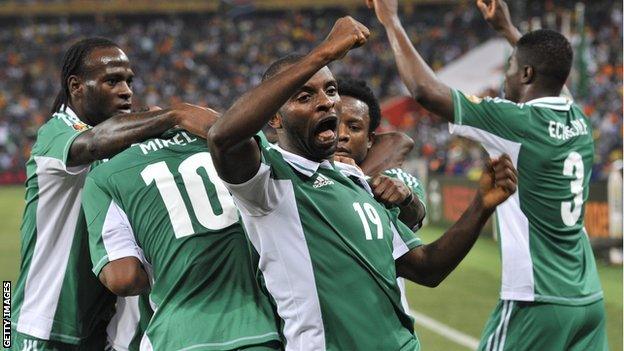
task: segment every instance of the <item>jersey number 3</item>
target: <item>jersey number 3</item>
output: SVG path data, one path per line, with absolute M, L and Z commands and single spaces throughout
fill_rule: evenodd
M 571 152 L 565 160 L 564 162 L 563 173 L 564 176 L 572 176 L 576 178 L 571 181 L 571 191 L 574 196 L 573 201 L 565 201 L 561 203 L 561 216 L 563 221 L 566 226 L 574 226 L 580 218 L 583 202 L 583 190 L 584 170 L 584 166 L 581 155 L 576 152 Z
M 238 221 L 238 215 L 232 198 L 217 174 L 209 153 L 203 152 L 192 155 L 179 164 L 178 171 L 182 178 L 197 221 L 207 229 L 216 231 L 228 227 Z M 195 233 L 189 212 L 178 188 L 173 175 L 165 162 L 161 161 L 146 167 L 140 174 L 147 185 L 155 182 L 169 215 L 176 238 L 186 237 Z M 201 168 L 206 172 L 209 181 L 214 186 L 218 203 L 222 210 L 218 215 L 211 203 L 203 178 L 198 172 Z

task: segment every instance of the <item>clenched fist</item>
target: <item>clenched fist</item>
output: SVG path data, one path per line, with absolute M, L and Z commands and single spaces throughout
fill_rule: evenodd
M 365 44 L 370 34 L 368 28 L 348 15 L 337 20 L 328 36 L 326 38 L 317 48 L 323 57 L 330 61 L 338 60 L 345 56 L 351 49 L 356 48 Z
M 481 199 L 484 209 L 488 210 L 492 210 L 505 201 L 517 190 L 518 181 L 517 172 L 509 155 L 504 154 L 497 159 L 488 161 L 488 162 L 479 181 Z
M 384 205 L 392 207 L 401 205 L 411 196 L 413 196 L 409 187 L 399 180 L 380 174 L 370 180 L 370 185 L 376 200 Z

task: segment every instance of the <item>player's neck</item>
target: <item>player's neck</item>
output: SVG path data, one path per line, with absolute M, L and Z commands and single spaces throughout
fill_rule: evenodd
M 558 97 L 561 93 L 561 88 L 557 89 L 553 88 L 549 88 L 532 85 L 528 87 L 519 102 L 520 103 L 525 103 L 537 99 L 547 97 Z

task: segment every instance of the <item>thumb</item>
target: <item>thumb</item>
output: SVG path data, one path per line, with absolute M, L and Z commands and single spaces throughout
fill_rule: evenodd
M 374 9 L 374 1 L 372 0 L 366 0 L 366 4 L 369 9 Z
M 482 13 L 483 14 L 487 14 L 488 10 L 488 8 L 486 4 L 485 4 L 483 0 L 477 0 L 476 4 L 479 9 Z

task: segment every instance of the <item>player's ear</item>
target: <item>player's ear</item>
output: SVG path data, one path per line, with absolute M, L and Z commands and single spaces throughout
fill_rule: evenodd
M 369 150 L 372 146 L 374 144 L 376 135 L 375 132 L 371 132 L 367 134 L 369 135 L 368 136 L 367 147 Z
M 281 129 L 282 127 L 282 121 L 281 116 L 277 112 L 269 121 L 269 125 L 275 129 Z
M 82 95 L 83 90 L 83 86 L 82 81 L 79 76 L 74 75 L 72 75 L 68 77 L 67 84 L 70 96 L 78 96 Z
M 522 68 L 521 83 L 524 84 L 530 84 L 534 81 L 535 77 L 535 71 L 533 67 L 534 66 L 526 65 Z

